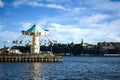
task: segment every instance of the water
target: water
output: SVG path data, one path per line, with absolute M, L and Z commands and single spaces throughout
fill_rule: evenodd
M 64 61 L 61 63 L 0 63 L 0 80 L 120 80 L 120 57 L 64 57 Z

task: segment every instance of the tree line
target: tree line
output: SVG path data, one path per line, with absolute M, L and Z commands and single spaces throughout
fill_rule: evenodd
M 47 46 L 41 45 L 40 48 L 41 51 L 50 51 L 56 54 L 65 53 L 69 53 L 71 55 L 97 55 L 112 54 L 117 54 L 115 53 L 120 54 L 120 49 L 108 50 L 102 50 L 98 47 L 96 46 L 93 48 L 85 48 L 81 45 L 83 44 L 77 44 L 71 43 L 69 44 L 54 44 L 52 47 L 51 45 Z M 19 49 L 21 52 L 26 53 L 30 52 L 30 46 L 28 45 L 24 46 L 13 46 L 12 49 Z

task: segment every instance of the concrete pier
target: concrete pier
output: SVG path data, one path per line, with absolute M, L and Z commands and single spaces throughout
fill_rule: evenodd
M 62 56 L 51 56 L 48 54 L 0 54 L 0 62 L 62 62 Z

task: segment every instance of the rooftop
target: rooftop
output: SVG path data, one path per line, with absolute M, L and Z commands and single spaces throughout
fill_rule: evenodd
M 45 32 L 45 31 L 38 27 L 38 26 L 34 24 L 31 28 L 24 32 L 34 33 L 38 33 Z

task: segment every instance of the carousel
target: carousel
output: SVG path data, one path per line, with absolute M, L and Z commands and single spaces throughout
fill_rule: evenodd
M 43 41 L 47 41 L 48 43 L 47 45 L 52 45 L 57 41 L 53 40 L 51 40 L 46 36 L 49 34 L 49 30 L 44 29 L 46 30 L 44 30 L 39 27 L 38 27 L 35 23 L 32 27 L 25 31 L 24 30 L 20 31 L 22 32 L 22 37 L 19 39 L 12 42 L 12 43 L 17 45 L 21 44 L 25 44 L 24 43 L 28 45 L 30 45 L 30 50 L 29 54 L 23 53 L 19 54 L 19 50 L 17 54 L 12 52 L 10 54 L 8 51 L 8 54 L 0 54 L 0 62 L 61 62 L 62 60 L 62 56 L 54 55 L 51 51 L 49 54 L 45 52 L 43 53 L 44 52 L 40 51 L 40 47 L 42 43 L 43 39 L 42 41 L 40 40 L 42 36 L 44 36 L 48 39 Z M 24 38 L 27 37 L 29 36 L 28 40 L 24 42 Z M 46 43 L 44 44 L 46 45 Z
M 23 30 L 22 33 L 22 35 L 31 36 L 32 38 L 32 43 L 30 51 L 31 49 L 31 53 L 34 53 L 39 54 L 40 52 L 39 38 L 40 36 L 44 36 L 48 34 L 49 32 L 41 29 L 37 26 L 34 24 L 31 28 L 26 31 Z

